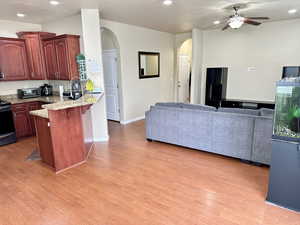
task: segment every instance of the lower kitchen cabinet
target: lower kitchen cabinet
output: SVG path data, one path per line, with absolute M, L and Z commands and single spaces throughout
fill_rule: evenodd
M 27 137 L 35 135 L 35 129 L 34 120 L 32 116 L 30 116 L 29 112 L 35 110 L 41 109 L 41 103 L 39 102 L 32 102 L 28 103 L 12 104 L 12 109 L 14 117 L 14 121 L 16 132 L 17 138 Z
M 28 115 L 30 111 L 38 110 L 41 109 L 41 104 L 42 106 L 41 102 L 31 102 L 33 103 L 29 103 L 28 106 Z M 36 135 L 36 131 L 35 126 L 34 117 L 30 115 L 29 114 L 29 118 L 31 127 L 31 135 Z

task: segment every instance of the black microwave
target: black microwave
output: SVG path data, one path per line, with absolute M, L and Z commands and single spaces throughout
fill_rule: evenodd
M 17 92 L 18 98 L 21 99 L 36 98 L 41 96 L 41 89 L 39 88 L 26 88 L 24 89 L 18 89 Z

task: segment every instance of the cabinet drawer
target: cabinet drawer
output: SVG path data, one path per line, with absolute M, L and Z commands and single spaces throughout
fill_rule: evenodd
M 14 112 L 27 111 L 28 109 L 28 105 L 24 103 L 19 103 L 21 104 L 16 104 L 12 105 L 12 111 Z
M 37 110 L 41 108 L 41 106 L 40 102 L 35 101 L 37 102 L 33 102 L 14 104 L 12 105 L 12 109 L 14 117 L 14 122 L 16 130 L 16 133 L 18 138 L 31 136 L 35 135 L 35 129 L 34 118 L 30 115 L 30 111 Z

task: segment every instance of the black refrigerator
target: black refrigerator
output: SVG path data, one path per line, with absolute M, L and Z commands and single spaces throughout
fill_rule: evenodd
M 226 97 L 227 80 L 228 68 L 207 68 L 206 79 L 206 89 L 205 104 L 211 106 L 217 107 L 217 108 L 221 106 L 221 101 L 225 99 Z

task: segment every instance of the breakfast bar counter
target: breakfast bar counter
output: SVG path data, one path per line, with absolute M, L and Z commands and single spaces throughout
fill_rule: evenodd
M 43 162 L 54 169 L 56 173 L 60 172 L 83 163 L 87 160 L 88 155 L 93 146 L 92 120 L 90 108 L 99 101 L 103 96 L 103 94 L 87 94 L 77 100 L 61 100 L 51 104 L 43 105 L 41 110 L 30 111 L 30 114 L 34 116 L 36 133 L 37 135 L 38 149 Z

